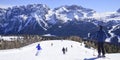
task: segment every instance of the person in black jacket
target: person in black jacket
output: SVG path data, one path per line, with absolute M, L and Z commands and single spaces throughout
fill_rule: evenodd
M 102 53 L 102 57 L 106 57 L 105 56 L 104 43 L 106 38 L 108 37 L 104 30 L 103 29 L 103 25 L 102 27 L 100 24 L 99 29 L 96 33 L 96 38 L 98 46 L 98 57 L 100 57 L 101 56 L 101 52 Z
M 65 50 L 66 51 L 64 47 L 62 49 L 63 54 L 65 54 Z

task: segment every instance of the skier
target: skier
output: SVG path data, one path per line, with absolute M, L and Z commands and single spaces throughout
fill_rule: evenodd
M 65 50 L 67 52 L 68 51 L 67 46 Z
M 99 29 L 96 33 L 96 38 L 98 46 L 98 57 L 101 57 L 101 51 L 102 53 L 102 57 L 106 57 L 105 56 L 104 43 L 106 38 L 108 37 L 104 30 L 103 29 L 103 25 L 102 27 L 100 24 Z
M 65 48 L 63 46 L 62 51 L 64 55 L 65 53 Z
M 51 46 L 53 46 L 53 43 L 51 43 Z
M 71 47 L 72 49 L 73 45 L 71 45 Z
M 37 51 L 35 55 L 38 56 L 39 53 L 41 49 L 41 47 L 39 43 L 36 47 L 37 49 Z

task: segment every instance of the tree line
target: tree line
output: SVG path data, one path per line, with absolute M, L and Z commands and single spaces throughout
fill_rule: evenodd
M 5 40 L 0 40 L 0 50 L 7 49 L 19 48 L 33 43 L 42 41 L 51 40 L 69 40 L 76 41 L 81 43 L 84 42 L 86 48 L 93 48 L 97 49 L 97 42 L 94 40 L 90 40 L 81 38 L 77 36 L 62 37 L 50 36 L 46 36 L 32 35 L 22 35 L 23 39 L 17 38 L 19 39 L 9 41 Z M 105 43 L 105 47 L 106 53 L 120 53 L 120 46 L 118 45 L 106 42 Z

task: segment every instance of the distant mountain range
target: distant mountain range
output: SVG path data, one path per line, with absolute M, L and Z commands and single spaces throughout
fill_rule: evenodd
M 48 6 L 41 4 L 30 4 L 32 5 L 20 6 L 14 6 L 10 8 L 4 9 L 5 8 L 0 8 L 0 34 L 3 35 L 8 35 L 13 34 L 11 35 L 24 34 L 33 34 L 43 35 L 48 34 L 56 36 L 74 36 L 72 35 L 79 36 L 85 38 L 89 38 L 89 34 L 93 32 L 98 30 L 98 25 L 103 25 L 106 32 L 108 32 L 110 40 L 117 40 L 115 41 L 120 42 L 120 9 L 114 12 L 104 13 L 98 13 L 92 9 L 82 7 L 82 6 L 73 5 L 69 6 L 65 5 L 54 9 L 50 9 Z

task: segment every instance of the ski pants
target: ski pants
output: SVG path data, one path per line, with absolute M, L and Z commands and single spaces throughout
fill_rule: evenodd
M 38 56 L 38 55 L 40 51 L 41 50 L 37 50 L 36 54 L 34 55 Z
M 104 42 L 98 42 L 98 53 L 100 56 L 102 51 L 102 55 L 105 55 L 104 44 Z

